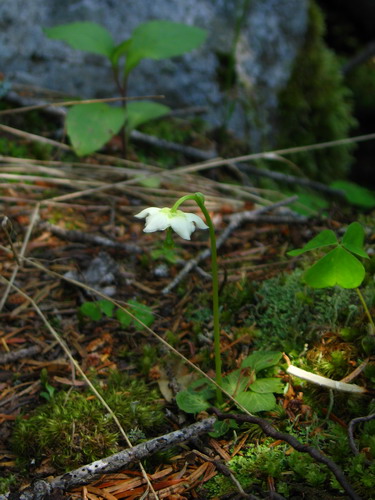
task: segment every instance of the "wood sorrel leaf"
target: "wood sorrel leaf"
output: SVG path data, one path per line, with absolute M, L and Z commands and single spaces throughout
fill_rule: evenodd
M 375 192 L 351 182 L 343 180 L 338 180 L 330 184 L 331 187 L 342 190 L 345 194 L 347 201 L 352 204 L 358 206 L 366 208 L 373 208 L 375 205 Z
M 206 37 L 206 31 L 196 27 L 164 20 L 153 20 L 140 25 L 134 31 L 125 52 L 126 56 L 125 72 L 126 76 L 144 58 L 148 58 L 157 60 L 181 55 L 200 46 Z
M 43 30 L 49 38 L 61 40 L 69 44 L 72 48 L 106 56 L 106 57 L 110 58 L 115 45 L 111 35 L 104 27 L 92 22 L 75 22 L 48 28 Z
M 337 238 L 335 234 L 332 230 L 324 230 L 316 236 L 307 243 L 306 243 L 302 249 L 298 249 L 287 252 L 288 255 L 293 256 L 297 256 L 309 251 L 316 249 L 321 248 L 328 246 L 338 244 Z
M 346 231 L 342 240 L 342 246 L 349 251 L 358 255 L 364 258 L 369 258 L 368 254 L 364 251 L 363 247 L 364 239 L 365 235 L 363 227 L 357 222 L 352 222 L 348 227 Z
M 304 274 L 304 279 L 307 284 L 315 288 L 324 288 L 337 285 L 347 288 L 357 288 L 362 282 L 365 275 L 365 270 L 361 262 L 355 257 L 341 246 L 332 250 L 323 257 Z
M 89 104 L 79 104 L 69 109 L 66 120 L 67 128 L 67 132 L 75 152 L 80 156 L 86 155 L 98 150 L 108 142 L 115 134 L 119 132 L 125 121 L 125 110 L 122 108 L 115 108 L 103 103 L 93 103 Z
M 276 403 L 276 399 L 272 393 L 268 393 L 262 394 L 249 391 L 240 393 L 236 396 L 235 400 L 247 409 L 250 413 L 254 413 L 262 411 L 270 411 L 275 407 Z

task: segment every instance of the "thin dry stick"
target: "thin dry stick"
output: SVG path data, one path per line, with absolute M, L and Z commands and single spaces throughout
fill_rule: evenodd
M 149 95 L 151 96 L 127 97 L 118 97 L 98 99 L 78 100 L 67 101 L 63 101 L 52 103 L 46 103 L 35 105 L 25 106 L 18 108 L 4 110 L 0 111 L 0 115 L 22 113 L 34 110 L 42 109 L 52 107 L 62 107 L 60 108 L 81 104 L 104 103 L 108 102 L 125 101 L 130 100 L 153 99 L 163 99 L 166 97 L 163 95 Z
M 116 424 L 121 434 L 130 448 L 134 447 L 133 446 L 121 424 L 116 415 L 83 371 L 78 363 L 72 355 L 68 347 L 49 322 L 34 300 L 28 295 L 4 277 L 0 276 L 0 281 L 15 290 L 27 300 L 28 300 L 37 313 L 40 317 L 47 328 L 63 350 L 67 356 L 71 363 L 80 374 L 95 395 L 111 416 Z M 138 463 L 150 489 L 153 493 L 155 498 L 159 498 L 154 490 L 145 470 L 141 462 Z
M 34 226 L 38 219 L 40 205 L 41 204 L 37 203 L 33 211 L 24 239 L 20 252 L 19 256 L 17 258 L 17 263 L 13 270 L 12 276 L 11 276 L 9 284 L 6 288 L 4 293 L 0 301 L 0 311 L 2 311 L 6 300 L 9 294 L 12 284 L 13 284 L 19 269 L 21 265 L 20 261 L 24 257 L 28 243 L 30 239 Z

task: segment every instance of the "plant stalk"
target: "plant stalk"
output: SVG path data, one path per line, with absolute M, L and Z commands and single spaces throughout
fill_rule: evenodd
M 374 322 L 367 305 L 365 301 L 362 293 L 358 287 L 355 289 L 359 297 L 365 312 L 369 320 L 369 322 L 372 328 L 372 333 L 375 333 L 375 326 Z

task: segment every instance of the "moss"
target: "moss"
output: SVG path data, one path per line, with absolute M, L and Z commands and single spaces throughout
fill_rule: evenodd
M 355 125 L 355 121 L 351 114 L 350 93 L 349 89 L 344 85 L 337 56 L 326 47 L 323 39 L 325 28 L 322 14 L 315 2 L 310 0 L 309 23 L 304 43 L 296 60 L 289 83 L 279 96 L 279 127 L 278 148 L 284 148 L 312 144 L 346 138 L 351 128 Z M 328 182 L 346 175 L 352 159 L 351 154 L 351 146 L 347 145 L 291 155 L 287 157 L 303 170 L 304 175 L 324 182 Z
M 256 322 L 260 332 L 255 342 L 257 348 L 265 348 L 282 349 L 287 351 L 302 350 L 305 344 L 315 342 L 318 332 L 330 329 L 336 329 L 347 324 L 357 318 L 361 310 L 355 291 L 336 287 L 324 289 L 313 289 L 303 284 L 302 279 L 303 271 L 298 269 L 288 275 L 283 275 L 264 281 L 255 295 L 255 302 L 249 305 L 248 323 Z M 367 298 L 373 296 L 373 285 L 364 291 Z M 342 362 L 341 358 L 336 360 L 337 367 Z
M 123 444 L 119 431 L 112 418 L 97 399 L 88 392 L 81 393 L 73 391 L 68 393 L 60 392 L 52 400 L 36 409 L 28 419 L 21 417 L 16 422 L 12 437 L 12 445 L 21 466 L 29 467 L 32 460 L 37 464 L 47 458 L 58 470 L 66 471 L 117 452 Z M 118 372 L 114 372 L 110 377 L 106 386 L 102 391 L 103 396 L 116 415 L 125 430 L 135 436 L 149 436 L 161 429 L 164 419 L 162 408 L 158 400 L 158 393 L 139 380 L 131 380 Z

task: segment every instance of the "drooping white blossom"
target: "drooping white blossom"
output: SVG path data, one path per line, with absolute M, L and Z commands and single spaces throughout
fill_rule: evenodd
M 134 217 L 147 219 L 146 220 L 144 232 L 148 233 L 158 231 L 163 231 L 170 227 L 181 237 L 184 239 L 189 240 L 196 227 L 200 229 L 208 229 L 208 227 L 198 215 L 191 213 L 186 213 L 180 210 L 173 211 L 167 207 L 161 208 L 151 207 L 143 210 Z

